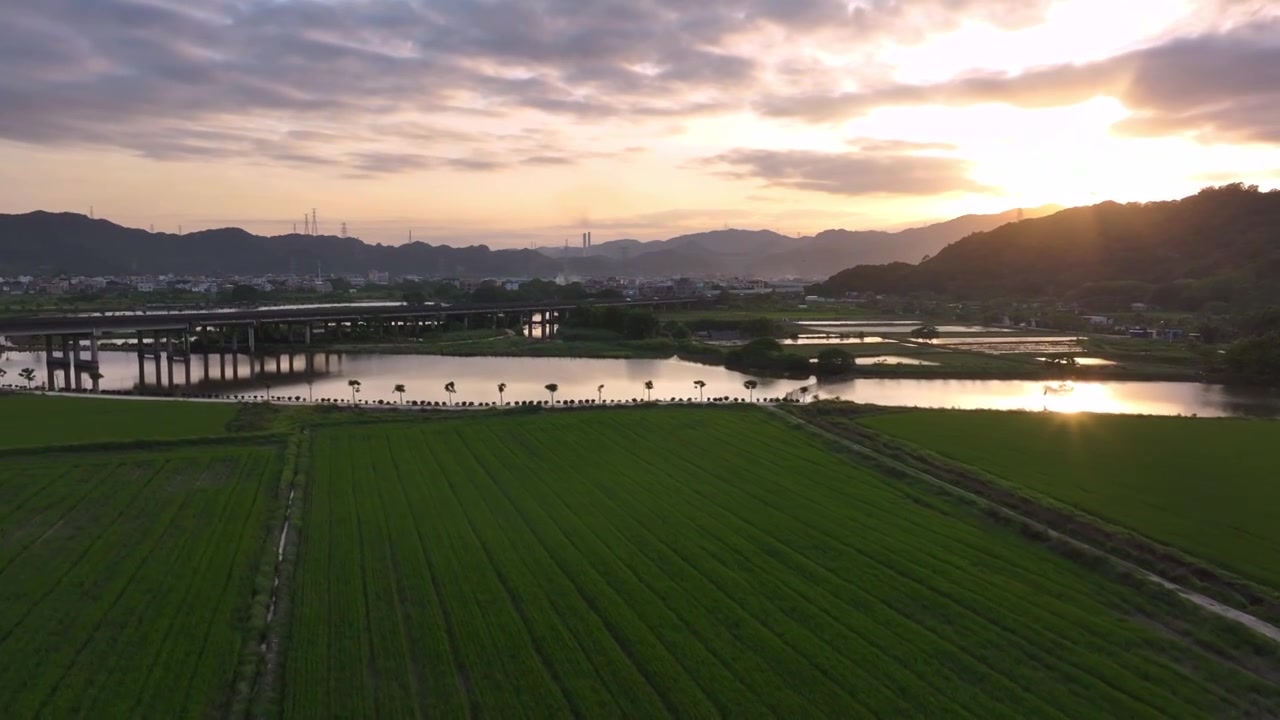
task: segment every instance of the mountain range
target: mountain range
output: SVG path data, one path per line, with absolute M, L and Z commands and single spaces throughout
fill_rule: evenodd
M 1023 218 L 1044 215 L 1057 208 L 1047 207 L 988 215 L 972 215 L 900 232 L 828 230 L 811 237 L 791 238 L 772 231 L 729 229 L 681 236 L 662 241 L 616 240 L 599 244 L 584 255 L 570 251 L 495 250 L 485 246 L 455 247 L 415 242 L 402 245 L 368 244 L 356 238 L 292 234 L 272 237 L 259 236 L 234 227 L 175 235 L 130 228 L 78 214 L 39 211 L 18 215 L 0 215 L 0 275 L 31 274 L 123 275 L 140 274 L 252 275 L 315 272 L 347 274 L 374 271 L 438 277 L 554 277 L 558 275 L 605 276 L 749 275 L 767 277 L 824 277 L 834 267 L 905 260 L 916 261 L 975 231 L 986 230 Z
M 1049 205 L 986 215 L 968 215 L 943 222 L 896 232 L 834 229 L 803 237 L 790 237 L 768 230 L 727 229 L 679 236 L 668 240 L 646 241 L 623 239 L 599 243 L 590 247 L 544 248 L 538 251 L 550 257 L 569 260 L 584 267 L 605 266 L 607 261 L 635 269 L 631 274 L 669 275 L 679 273 L 744 275 L 770 277 L 823 277 L 835 268 L 858 264 L 873 264 L 895 262 L 916 262 L 967 235 L 1027 218 L 1041 217 L 1060 210 L 1059 206 Z

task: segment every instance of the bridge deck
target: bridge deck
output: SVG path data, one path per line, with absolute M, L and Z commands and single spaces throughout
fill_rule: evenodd
M 195 312 L 158 313 L 143 315 L 107 315 L 99 316 L 71 315 L 0 318 L 0 336 L 21 336 L 75 334 L 99 334 L 107 332 L 190 330 L 198 326 L 301 322 L 340 322 L 367 319 L 415 318 L 500 313 L 562 311 L 585 306 L 609 306 L 652 307 L 661 305 L 684 304 L 704 299 L 698 296 L 660 299 L 585 301 L 557 301 L 513 304 L 509 303 L 486 304 L 370 306 L 296 308 Z

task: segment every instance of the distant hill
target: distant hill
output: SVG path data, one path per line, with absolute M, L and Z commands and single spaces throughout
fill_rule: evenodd
M 914 262 L 973 232 L 990 229 L 1024 218 L 1040 217 L 1060 210 L 1060 206 L 1044 206 L 989 215 L 970 215 L 939 223 L 897 232 L 873 231 L 826 230 L 814 236 L 793 238 L 768 230 L 727 229 L 680 236 L 663 241 L 618 240 L 599 243 L 584 251 L 581 246 L 565 248 L 545 248 L 539 251 L 551 257 L 568 259 L 574 268 L 582 259 L 605 258 L 619 261 L 621 267 L 635 274 L 642 272 L 663 275 L 686 273 L 712 273 L 769 276 L 821 277 L 834 268 L 866 263 Z
M 1051 207 L 989 215 L 975 215 L 899 232 L 829 230 L 812 237 L 791 238 L 769 230 L 722 230 L 681 236 L 661 241 L 615 240 L 594 245 L 585 256 L 581 248 L 532 250 L 495 250 L 482 245 L 461 248 L 417 242 L 395 246 L 363 243 L 360 239 L 292 234 L 265 238 L 235 227 L 175 235 L 134 229 L 72 213 L 33 212 L 21 215 L 0 215 L 0 274 L 73 274 L 92 275 L 163 274 L 254 275 L 295 272 L 365 273 L 371 270 L 439 277 L 554 277 L 561 273 L 582 276 L 625 276 L 733 275 L 822 277 L 833 268 L 857 263 L 920 259 L 971 232 L 1050 212 Z
M 1240 302 L 1280 300 L 1280 191 L 1260 192 L 1256 187 L 1237 184 L 1203 190 L 1195 195 L 1176 201 L 1127 204 L 1107 203 L 1069 209 L 1047 216 L 968 235 L 916 265 L 901 263 L 855 266 L 834 275 L 823 284 L 827 292 L 868 291 L 893 293 L 930 292 L 961 298 L 1098 297 L 1105 294 L 1170 307 L 1193 309 L 1208 301 Z
M 236 227 L 174 235 L 134 229 L 72 213 L 34 212 L 22 215 L 0 215 L 0 274 L 35 273 L 61 273 L 95 275 L 151 274 L 223 274 L 314 273 L 318 266 L 324 273 L 365 273 L 371 270 L 435 276 L 474 276 L 553 277 L 562 270 L 562 263 L 531 250 L 492 250 L 485 246 L 456 248 L 416 242 L 397 246 L 370 245 L 353 238 L 293 234 L 275 237 L 256 236 Z

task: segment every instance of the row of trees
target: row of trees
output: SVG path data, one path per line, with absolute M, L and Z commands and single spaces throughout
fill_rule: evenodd
M 27 384 L 29 389 L 33 386 L 36 378 L 36 370 L 32 368 L 24 368 L 18 372 L 18 376 L 24 380 Z M 0 379 L 6 376 L 7 372 L 4 368 L 0 368 Z M 100 375 L 98 379 L 102 378 Z
M 349 379 L 347 383 L 352 393 L 352 402 L 357 403 L 357 396 L 361 391 L 363 384 L 359 379 Z M 450 396 L 449 405 L 453 406 L 453 396 L 457 393 L 456 382 L 450 381 L 444 385 L 444 390 Z M 555 395 L 560 389 L 558 383 L 549 383 L 543 387 L 550 394 L 551 404 L 555 404 Z M 698 390 L 700 402 L 705 400 L 705 390 L 707 383 L 702 380 L 694 380 L 693 385 Z M 399 383 L 394 385 L 393 390 L 400 398 L 400 403 L 404 405 L 404 395 L 407 389 L 405 384 Z M 643 384 L 647 400 L 652 400 L 652 391 L 656 388 L 653 380 L 646 380 Z M 758 386 L 758 381 L 748 380 L 744 382 L 743 387 L 749 391 L 751 399 L 754 400 L 754 391 Z M 506 383 L 498 383 L 499 405 L 505 404 L 505 392 L 508 387 Z M 603 391 L 606 385 L 602 384 L 597 387 L 597 402 L 603 402 Z M 314 382 L 308 379 L 309 395 L 309 400 L 313 401 L 310 391 Z M 271 399 L 269 383 L 267 386 L 267 398 Z

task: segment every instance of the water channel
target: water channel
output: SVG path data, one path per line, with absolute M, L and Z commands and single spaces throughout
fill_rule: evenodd
M 505 401 L 547 400 L 546 384 L 557 383 L 557 399 L 628 401 L 645 397 L 644 382 L 654 382 L 653 399 L 699 397 L 693 381 L 704 380 L 706 397 L 748 398 L 744 380 L 758 380 L 755 398 L 784 396 L 806 386 L 822 397 L 885 405 L 973 409 L 1008 409 L 1172 415 L 1280 417 L 1280 392 L 1184 382 L 1078 382 L 1070 392 L 1053 392 L 1042 381 L 868 378 L 823 382 L 754 377 L 722 368 L 676 360 L 497 357 L 450 357 L 421 355 L 313 354 L 310 373 L 305 355 L 266 358 L 265 365 L 250 378 L 247 357 L 239 358 L 239 379 L 233 379 L 230 364 L 223 382 L 217 356 L 211 356 L 208 381 L 201 356 L 192 358 L 193 392 L 227 395 L 265 395 L 268 382 L 272 396 L 351 400 L 350 378 L 361 381 L 359 401 L 399 401 L 394 385 L 406 385 L 405 400 L 442 401 L 449 399 L 443 385 L 454 382 L 457 402 L 497 402 L 497 383 L 506 383 Z M 137 357 L 131 352 L 103 352 L 101 362 L 103 390 L 132 390 L 139 386 Z M 7 352 L 0 360 L 0 367 L 8 372 L 0 384 L 23 385 L 17 374 L 23 367 L 35 368 L 37 386 L 46 381 L 43 353 Z M 155 387 L 150 360 L 146 367 L 148 387 Z

